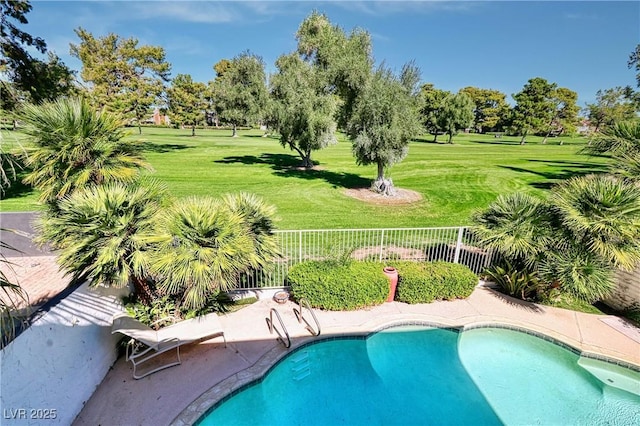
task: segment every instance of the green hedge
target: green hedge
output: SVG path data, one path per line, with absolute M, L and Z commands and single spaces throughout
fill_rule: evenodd
M 389 287 L 389 282 L 380 263 L 372 262 L 307 261 L 294 265 L 288 272 L 288 283 L 291 287 L 291 293 L 295 299 L 305 298 L 312 307 L 329 310 L 353 310 L 383 303 L 387 298 Z
M 446 262 L 390 262 L 390 264 L 398 269 L 399 279 L 395 300 L 411 304 L 420 303 L 429 303 L 435 300 L 450 300 L 458 298 L 465 298 L 471 295 L 478 282 L 478 276 L 467 267 L 463 265 Z

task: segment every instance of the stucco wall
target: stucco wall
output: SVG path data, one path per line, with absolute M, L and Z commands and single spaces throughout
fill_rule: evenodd
M 611 296 L 603 301 L 608 305 L 617 310 L 627 310 L 633 308 L 640 308 L 640 267 L 635 270 L 630 272 L 622 271 L 620 270 L 616 272 L 616 288 Z
M 90 289 L 84 284 L 52 308 L 0 352 L 0 425 L 49 424 L 70 424 L 80 411 L 115 361 L 117 356 L 116 349 L 117 337 L 110 334 L 111 319 L 114 313 L 121 310 L 120 297 L 124 290 L 106 289 Z

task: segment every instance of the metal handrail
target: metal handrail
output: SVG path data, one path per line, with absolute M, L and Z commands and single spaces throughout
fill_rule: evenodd
M 288 332 L 276 308 L 271 308 L 270 313 L 270 317 L 265 319 L 269 328 L 270 333 L 273 334 L 274 329 L 278 335 L 277 340 L 281 342 L 286 348 L 290 348 L 291 344 L 291 340 Z M 286 337 L 286 343 L 283 336 L 280 331 L 274 326 L 273 319 L 273 314 L 275 313 L 278 320 Z
M 304 299 L 299 299 L 298 304 L 300 309 L 299 310 L 295 308 L 293 310 L 296 317 L 299 323 L 302 323 L 303 320 L 306 325 L 306 329 L 314 336 L 319 336 L 321 332 L 320 325 L 318 320 L 316 316 L 309 303 Z M 303 304 L 311 314 L 316 325 L 317 332 L 303 315 Z

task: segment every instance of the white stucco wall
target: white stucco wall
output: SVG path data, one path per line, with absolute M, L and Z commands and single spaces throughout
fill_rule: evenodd
M 84 284 L 54 307 L 0 352 L 0 425 L 22 425 L 71 424 L 117 358 L 116 344 L 119 337 L 110 334 L 111 319 L 114 313 L 121 310 L 120 297 L 125 290 L 105 289 L 90 289 Z
M 640 307 L 640 267 L 632 271 L 627 271 L 617 270 L 615 276 L 616 286 L 614 291 L 608 298 L 604 300 L 605 303 L 615 309 L 620 310 L 636 309 Z

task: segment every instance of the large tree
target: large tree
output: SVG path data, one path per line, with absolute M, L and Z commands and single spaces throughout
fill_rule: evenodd
M 113 33 L 97 38 L 82 28 L 74 30 L 80 39 L 79 45 L 71 44 L 71 54 L 82 61 L 81 77 L 86 82 L 91 84 L 90 91 L 91 98 L 96 106 L 110 110 L 136 120 L 141 134 L 140 122 L 149 114 L 151 106 L 159 102 L 169 76 L 171 65 L 166 61 L 164 48 L 158 46 L 138 45 L 138 40 L 134 38 L 123 38 Z
M 506 100 L 506 94 L 496 90 L 479 88 L 468 86 L 459 91 L 469 96 L 472 100 L 474 104 L 474 127 L 481 133 L 498 130 L 498 125 L 505 122 L 509 113 L 510 108 Z
M 29 1 L 19 0 L 0 0 L 0 69 L 5 73 L 12 85 L 10 88 L 7 81 L 0 82 L 0 108 L 13 111 L 22 100 L 29 100 L 36 103 L 57 98 L 58 96 L 71 94 L 75 89 L 74 73 L 54 54 L 49 52 L 47 60 L 38 59 L 32 55 L 33 51 L 43 54 L 47 52 L 46 43 L 42 38 L 34 37 L 18 27 L 29 23 L 25 15 L 31 11 L 32 7 Z M 19 95 L 20 91 L 27 96 Z
M 447 91 L 435 88 L 433 84 L 429 83 L 426 83 L 421 86 L 419 96 L 419 110 L 422 124 L 426 130 L 434 135 L 434 142 L 437 142 L 437 137 L 439 133 L 443 132 L 438 123 L 438 117 L 444 105 L 444 100 L 452 94 Z
M 131 182 L 136 178 L 140 169 L 150 167 L 143 157 L 138 144 L 125 140 L 121 118 L 106 111 L 96 112 L 85 99 L 62 98 L 52 102 L 47 102 L 40 105 L 26 105 L 20 112 L 19 117 L 24 126 L 23 130 L 30 142 L 27 160 L 30 171 L 25 178 L 25 182 L 32 185 L 41 191 L 40 200 L 54 205 L 77 189 L 95 184 L 98 185 L 110 182 Z
M 448 143 L 452 143 L 453 136 L 461 129 L 468 128 L 472 126 L 474 118 L 474 104 L 470 97 L 464 93 L 460 93 L 447 96 L 443 101 L 441 109 L 438 112 L 437 119 L 438 127 L 444 131 L 449 136 Z
M 557 135 L 564 134 L 573 134 L 576 129 L 576 125 L 579 121 L 578 114 L 580 109 L 577 105 L 578 94 L 570 89 L 560 87 L 556 89 L 551 93 L 550 98 L 552 106 L 552 112 L 551 119 L 547 125 L 547 131 L 542 142 L 544 145 L 549 137 L 553 132 Z
M 224 70 L 223 74 L 218 76 L 212 84 L 213 94 L 216 111 L 221 119 L 231 124 L 233 129 L 232 137 L 237 137 L 237 125 L 253 125 L 263 117 L 268 95 L 266 84 L 265 66 L 262 58 L 248 52 L 244 52 L 232 59 L 230 65 Z
M 633 102 L 629 99 L 628 92 L 623 86 L 596 91 L 596 103 L 586 104 L 585 112 L 592 126 L 594 126 L 594 133 L 603 130 L 617 122 L 633 119 L 636 115 L 636 107 Z
M 338 115 L 338 125 L 342 128 L 346 127 L 354 108 L 356 100 L 370 78 L 373 62 L 370 33 L 358 28 L 354 29 L 348 34 L 340 27 L 332 24 L 326 15 L 314 11 L 302 22 L 296 34 L 298 43 L 297 51 L 303 59 L 319 69 L 324 75 L 326 79 L 326 90 L 339 96 L 342 100 Z
M 356 100 L 348 129 L 348 133 L 353 145 L 353 151 L 358 165 L 376 164 L 377 168 L 377 175 L 371 189 L 384 195 L 394 195 L 395 191 L 391 179 L 385 178 L 385 169 L 401 161 L 407 156 L 410 139 L 420 133 L 419 117 L 415 105 L 415 101 L 410 89 L 404 85 L 402 79 L 396 76 L 388 69 L 380 67 L 372 76 Z
M 542 131 L 551 120 L 553 116 L 554 108 L 552 97 L 557 87 L 556 83 L 550 83 L 545 79 L 538 77 L 529 80 L 525 85 L 521 91 L 513 95 L 516 102 L 512 116 L 512 126 L 517 133 L 522 136 L 520 144 L 524 144 L 528 135 L 534 133 Z
M 195 136 L 195 128 L 198 123 L 203 121 L 205 117 L 204 113 L 207 106 L 206 97 L 207 86 L 203 83 L 194 81 L 190 75 L 186 74 L 178 74 L 172 81 L 171 86 L 167 91 L 167 96 L 169 111 L 172 122 L 182 125 L 190 125 L 192 129 L 192 136 Z
M 336 123 L 334 118 L 338 105 L 337 98 L 333 94 L 326 92 L 323 76 L 317 68 L 302 60 L 296 53 L 279 57 L 276 62 L 277 71 L 270 79 L 272 99 L 269 122 L 280 135 L 280 143 L 284 146 L 296 151 L 303 160 L 303 167 L 313 167 L 311 156 L 312 151 L 321 149 L 338 142 L 335 135 Z

